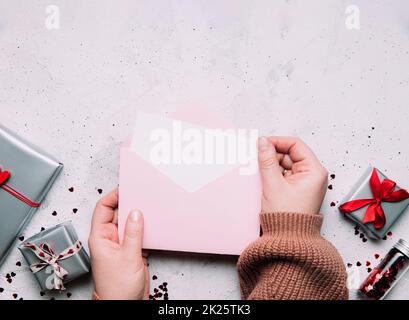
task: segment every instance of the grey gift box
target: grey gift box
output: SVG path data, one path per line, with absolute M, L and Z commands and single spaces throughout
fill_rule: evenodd
M 372 223 L 363 224 L 362 221 L 368 206 L 366 206 L 350 213 L 342 214 L 354 221 L 361 227 L 370 238 L 376 239 L 380 239 L 384 238 L 392 226 L 405 211 L 409 205 L 409 199 L 398 202 L 387 202 L 383 201 L 381 205 L 385 214 L 386 222 L 383 228 L 377 230 Z M 370 199 L 374 197 L 371 190 L 370 184 L 370 180 L 373 170 L 375 169 L 381 182 L 385 179 L 388 179 L 381 171 L 374 167 L 369 167 L 342 201 L 341 205 L 349 201 L 360 199 Z M 394 190 L 398 190 L 402 189 L 397 184 Z
M 63 167 L 61 163 L 37 147 L 16 135 L 6 128 L 0 125 L 0 166 L 2 170 L 6 170 L 11 172 L 11 177 L 6 183 L 34 202 L 41 203 L 59 174 Z M 0 188 L 0 267 L 4 261 L 15 240 L 35 213 L 36 209 L 28 205 Z
M 35 254 L 32 250 L 24 247 L 24 243 L 31 243 L 40 246 L 44 243 L 51 247 L 57 256 L 62 252 L 76 243 L 78 239 L 76 232 L 71 222 L 65 222 L 54 227 L 45 230 L 31 237 L 18 247 L 23 255 L 29 266 L 42 262 Z M 83 246 L 76 254 L 66 259 L 60 261 L 57 263 L 69 273 L 67 275 L 62 282 L 65 284 L 86 274 L 90 271 L 90 260 L 88 255 Z M 34 274 L 41 287 L 44 291 L 53 289 L 53 268 L 49 266 Z

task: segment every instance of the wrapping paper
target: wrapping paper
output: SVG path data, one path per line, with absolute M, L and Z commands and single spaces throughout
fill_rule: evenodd
M 44 199 L 63 167 L 61 163 L 37 147 L 19 137 L 6 128 L 0 125 L 0 169 L 10 171 L 10 177 L 6 183 L 32 201 L 40 204 Z M 0 188 L 0 267 L 4 261 L 15 240 L 35 213 L 37 208 L 30 206 L 4 190 Z
M 406 210 L 409 205 L 409 199 L 397 202 L 390 202 L 382 201 L 381 205 L 386 217 L 385 225 L 380 229 L 376 229 L 373 223 L 368 223 L 364 224 L 363 222 L 367 206 L 346 214 L 344 215 L 356 222 L 366 233 L 370 238 L 377 239 L 382 239 L 387 234 L 391 227 Z M 370 185 L 370 180 L 373 170 L 375 169 L 381 182 L 385 179 L 388 179 L 383 173 L 376 168 L 369 167 L 346 196 L 341 203 L 341 206 L 351 200 L 364 199 L 370 199 L 374 197 Z M 402 188 L 396 185 L 395 190 L 399 190 Z
M 32 243 L 38 246 L 42 244 L 46 244 L 51 247 L 57 256 L 66 249 L 73 246 L 78 240 L 78 237 L 74 228 L 71 222 L 65 222 L 49 229 L 43 231 L 31 237 L 18 247 L 22 253 L 29 266 L 42 262 L 35 254 L 33 251 L 25 247 L 25 244 Z M 65 284 L 89 272 L 90 270 L 90 260 L 88 255 L 83 246 L 81 249 L 69 258 L 57 262 L 67 273 L 66 277 L 64 277 L 63 283 Z M 34 274 L 43 291 L 54 289 L 54 274 L 52 266 L 47 266 L 47 267 L 35 273 Z

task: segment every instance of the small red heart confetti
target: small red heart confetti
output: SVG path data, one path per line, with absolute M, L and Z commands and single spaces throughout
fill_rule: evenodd
M 336 203 L 335 202 L 331 202 L 330 205 L 332 207 L 336 206 Z
M 57 216 L 57 212 L 55 211 L 53 211 L 52 214 L 53 216 Z
M 11 277 L 15 277 L 16 275 L 16 273 L 12 272 L 11 273 Z
M 21 266 L 21 262 L 19 261 L 18 261 L 15 263 L 17 264 L 15 265 L 20 267 Z
M 353 264 L 349 263 L 347 265 L 348 268 L 352 267 L 352 265 Z
M 372 272 L 372 268 L 369 268 L 368 266 L 367 271 L 368 273 Z
M 4 292 L 4 288 L 0 288 L 0 293 L 3 293 Z
M 328 188 L 329 190 L 333 190 L 333 185 L 329 185 Z
M 155 275 L 153 275 L 152 278 L 152 280 L 157 280 L 157 276 Z
M 358 261 L 356 264 L 358 267 L 361 266 L 361 262 Z
M 374 255 L 375 259 L 377 259 L 381 256 L 379 254 L 375 253 Z
M 72 187 L 71 186 L 68 190 L 70 191 L 68 192 L 74 192 L 74 188 Z
M 77 213 L 78 211 L 77 207 L 76 209 L 75 207 L 73 210 L 73 213 Z
M 330 177 L 332 180 L 335 179 L 336 175 L 335 174 L 331 174 Z
M 366 265 L 367 267 L 371 265 L 371 262 L 370 261 L 366 261 Z
M 67 294 L 66 294 L 69 299 L 72 295 L 73 294 L 68 292 Z
M 392 231 L 389 231 L 387 234 L 387 236 L 391 237 L 393 235 Z
M 20 241 L 24 241 L 24 236 L 20 236 L 19 239 Z
M 46 295 L 45 294 L 45 292 L 41 291 L 40 294 L 42 296 Z
M 12 295 L 15 300 L 18 296 L 19 295 L 15 293 Z
M 104 193 L 103 192 L 103 190 L 99 188 L 98 190 L 97 188 L 97 192 L 100 194 Z

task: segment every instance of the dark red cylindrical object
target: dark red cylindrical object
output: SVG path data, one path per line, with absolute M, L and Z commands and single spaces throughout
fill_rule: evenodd
M 409 243 L 402 239 L 400 239 L 396 245 L 389 251 L 376 268 L 375 267 L 368 277 L 363 283 L 359 289 L 361 293 L 370 298 L 378 300 L 384 298 L 396 284 L 408 269 L 409 265 Z

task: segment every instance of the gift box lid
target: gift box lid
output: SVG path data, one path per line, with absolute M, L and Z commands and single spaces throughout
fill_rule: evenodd
M 33 244 L 39 247 L 43 244 L 47 244 L 54 252 L 55 256 L 59 256 L 63 252 L 75 245 L 79 239 L 74 227 L 70 221 L 66 221 L 53 227 L 44 230 L 27 239 L 18 247 L 29 265 L 36 264 L 42 262 L 36 255 L 33 250 L 26 247 L 27 243 Z M 63 282 L 67 283 L 89 272 L 90 268 L 90 260 L 85 248 L 81 246 L 81 249 L 72 256 L 58 261 L 58 265 L 65 269 L 68 273 Z M 34 274 L 43 290 L 54 289 L 51 287 L 47 287 L 48 281 L 53 272 L 46 271 L 47 267 Z
M 41 203 L 44 199 L 55 180 L 61 171 L 63 166 L 60 162 L 50 155 L 31 143 L 12 132 L 0 124 L 0 168 L 4 171 L 10 171 L 10 177 L 6 182 L 6 184 L 16 190 L 27 198 L 36 203 Z M 29 221 L 37 208 L 28 205 L 0 187 L 0 267 L 3 262 L 15 239 L 26 225 Z

